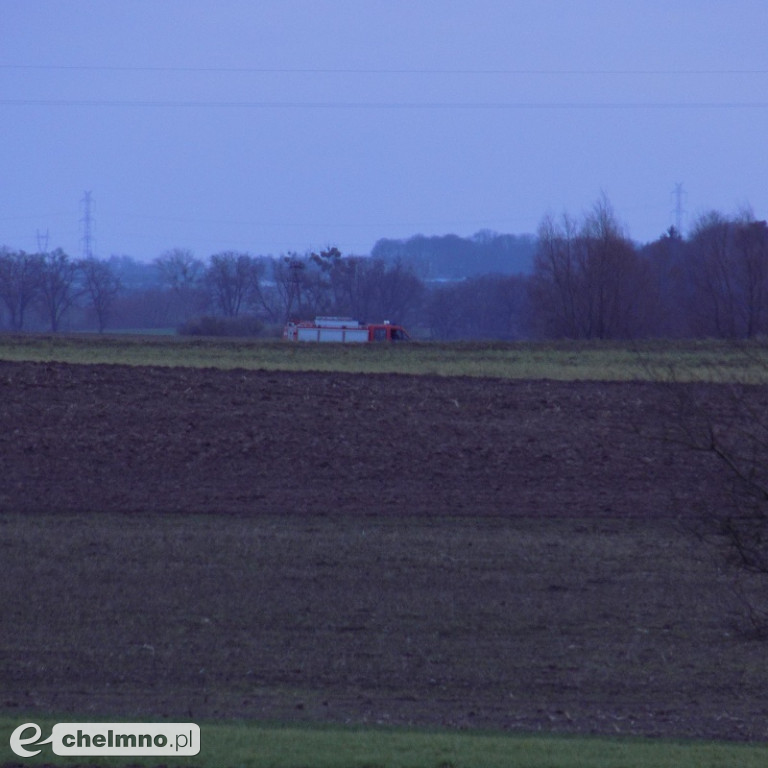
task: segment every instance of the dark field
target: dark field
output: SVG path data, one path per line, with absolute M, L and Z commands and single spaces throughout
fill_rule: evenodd
M 715 559 L 685 530 L 701 516 L 728 503 L 722 470 L 711 457 L 659 439 L 676 414 L 670 389 L 659 384 L 518 382 L 474 379 L 0 363 L 0 605 L 0 707 L 7 713 L 38 711 L 131 717 L 291 719 L 764 740 L 768 738 L 768 645 L 743 633 L 743 613 Z M 700 388 L 715 414 L 730 407 L 725 389 Z

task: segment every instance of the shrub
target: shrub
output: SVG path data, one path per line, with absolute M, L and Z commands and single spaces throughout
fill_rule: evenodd
M 254 337 L 262 335 L 265 325 L 257 318 L 253 316 L 222 317 L 218 316 L 202 316 L 187 321 L 177 328 L 177 332 L 182 335 L 199 336 L 240 337 Z

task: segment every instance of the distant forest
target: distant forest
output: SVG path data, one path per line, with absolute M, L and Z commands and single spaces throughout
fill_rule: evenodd
M 536 238 L 532 235 L 504 235 L 484 230 L 469 238 L 464 238 L 454 235 L 435 236 L 429 237 L 417 235 L 406 240 L 381 239 L 375 244 L 371 254 L 373 258 L 393 262 L 399 260 L 410 265 L 422 280 L 458 280 L 488 274 L 525 274 L 531 272 L 536 248 Z
M 310 319 L 318 315 L 340 315 L 371 322 L 385 320 L 404 324 L 417 339 L 618 339 L 704 337 L 747 338 L 768 334 L 768 224 L 745 211 L 730 217 L 714 211 L 699 218 L 686 238 L 672 227 L 653 242 L 640 245 L 627 238 L 608 201 L 603 197 L 582 217 L 544 218 L 536 235 L 505 235 L 484 231 L 466 239 L 453 235 L 378 241 L 368 256 L 347 255 L 332 247 L 320 253 L 288 254 L 275 258 L 228 251 L 201 258 L 186 249 L 171 249 L 148 264 L 126 256 L 75 259 L 61 250 L 35 254 L 0 247 L 0 329 L 11 331 L 127 331 L 242 336 L 279 336 L 287 319 Z

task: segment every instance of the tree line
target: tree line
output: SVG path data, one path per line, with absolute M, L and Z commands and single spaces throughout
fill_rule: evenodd
M 704 337 L 747 338 L 768 334 L 768 225 L 746 210 L 729 217 L 714 211 L 699 218 L 686 239 L 672 227 L 654 242 L 638 246 L 627 236 L 606 198 L 600 198 L 583 217 L 545 217 L 534 240 L 529 272 L 476 274 L 462 279 L 429 279 L 424 276 L 423 261 L 408 258 L 403 249 L 379 247 L 372 256 L 345 256 L 336 248 L 301 255 L 293 253 L 276 258 L 231 251 L 217 253 L 204 260 L 185 249 L 172 249 L 148 264 L 125 257 L 73 259 L 59 249 L 40 255 L 0 248 L 0 328 L 12 330 L 82 330 L 175 328 L 184 333 L 248 335 L 277 335 L 287 319 L 309 319 L 319 315 L 345 315 L 364 321 L 388 320 L 404 324 L 420 337 L 439 339 L 519 339 L 540 338 L 613 339 Z M 507 241 L 487 235 L 471 238 L 475 255 L 484 243 Z M 412 246 L 437 248 L 441 238 L 404 241 Z M 459 246 L 449 237 L 451 253 Z
M 67 315 L 74 307 L 87 308 L 100 332 L 106 327 L 108 312 L 120 292 L 120 282 L 107 262 L 92 258 L 73 260 L 61 248 L 45 254 L 33 254 L 1 248 L 0 253 L 0 319 L 5 327 L 15 331 L 23 330 L 31 321 L 37 328 L 42 324 L 54 332 L 59 331 Z
M 405 240 L 381 239 L 376 242 L 370 256 L 390 261 L 400 260 L 414 267 L 418 275 L 424 280 L 457 280 L 489 274 L 515 274 L 529 272 L 536 246 L 535 236 L 502 234 L 482 229 L 470 237 L 461 237 L 453 234 L 438 236 L 416 235 Z
M 218 253 L 203 261 L 186 249 L 172 249 L 147 265 L 125 257 L 74 260 L 60 249 L 42 255 L 2 248 L 0 252 L 0 328 L 14 331 L 136 329 L 176 328 L 185 333 L 213 332 L 240 335 L 278 333 L 287 320 L 312 318 L 317 315 L 340 314 L 363 318 L 407 318 L 414 322 L 425 290 L 424 283 L 405 264 L 366 257 L 344 257 L 336 247 L 306 255 L 290 254 L 276 259 L 232 251 Z
M 714 211 L 699 218 L 686 240 L 673 227 L 654 242 L 638 248 L 624 235 L 608 202 L 602 198 L 580 222 L 564 216 L 558 221 L 546 217 L 539 229 L 538 245 L 530 287 L 532 332 L 547 337 L 618 339 L 658 337 L 702 337 L 749 338 L 768 333 L 768 225 L 746 210 L 731 218 Z

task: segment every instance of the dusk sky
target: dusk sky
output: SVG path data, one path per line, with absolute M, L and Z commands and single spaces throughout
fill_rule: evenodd
M 453 233 L 466 237 L 482 229 L 514 234 L 534 233 L 545 214 L 581 216 L 604 192 L 633 240 L 654 240 L 675 222 L 675 184 L 683 183 L 684 231 L 708 209 L 733 214 L 749 205 L 759 219 L 768 217 L 768 2 L 762 0 L 376 0 L 0 0 L 0 245 L 34 252 L 47 232 L 49 246 L 82 256 L 83 193 L 92 192 L 93 252 L 102 259 L 118 253 L 149 261 L 172 247 L 189 248 L 200 258 L 228 249 L 265 255 L 338 246 L 343 253 L 368 254 L 377 239 Z

